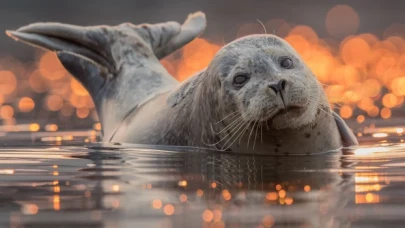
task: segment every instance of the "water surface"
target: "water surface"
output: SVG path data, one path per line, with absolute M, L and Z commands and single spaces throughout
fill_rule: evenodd
M 29 133 L 18 133 L 3 135 L 0 153 L 0 227 L 36 227 L 40 228 L 55 227 L 103 227 L 108 228 L 129 227 L 252 227 L 402 227 L 405 222 L 405 146 L 402 142 L 402 132 L 390 128 L 368 133 L 360 137 L 366 146 L 337 153 L 315 156 L 267 156 L 239 155 L 190 149 L 120 145 L 102 145 L 90 142 L 98 140 L 93 132 Z

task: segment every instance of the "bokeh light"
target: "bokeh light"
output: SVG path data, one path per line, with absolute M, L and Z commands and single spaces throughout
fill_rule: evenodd
M 327 11 L 326 22 L 325 22 L 327 30 L 332 37 L 337 38 L 342 38 L 346 36 L 355 34 L 360 26 L 360 21 L 359 17 L 357 13 L 354 9 L 347 5 L 338 5 Z
M 10 71 L 0 71 L 0 93 L 5 95 L 14 92 L 17 86 L 17 79 L 14 73 Z
M 0 117 L 4 119 L 8 119 L 12 118 L 14 114 L 14 110 L 11 106 L 7 105 L 0 107 Z
M 23 112 L 29 112 L 33 110 L 35 106 L 35 104 L 32 98 L 28 97 L 24 97 L 20 99 L 19 102 L 18 106 L 20 111 Z

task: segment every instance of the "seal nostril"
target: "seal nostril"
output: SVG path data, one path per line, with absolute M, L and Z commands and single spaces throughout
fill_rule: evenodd
M 278 82 L 278 86 L 279 90 L 284 91 L 287 83 L 288 82 L 284 79 L 283 79 Z
M 276 93 L 274 94 L 278 94 L 279 90 L 278 85 L 276 84 L 270 84 L 269 87 L 270 88 Z

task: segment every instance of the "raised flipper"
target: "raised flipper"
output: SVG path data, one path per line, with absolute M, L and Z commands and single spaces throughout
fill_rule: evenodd
M 334 118 L 340 134 L 342 141 L 344 147 L 347 147 L 359 145 L 358 141 L 355 135 L 354 134 L 346 124 L 345 122 L 337 113 L 333 112 L 332 113 L 332 114 Z
M 170 22 L 155 24 L 144 24 L 136 25 L 129 23 L 124 23 L 118 26 L 85 26 L 87 27 L 58 23 L 36 23 L 25 26 L 15 31 L 6 31 L 6 34 L 16 40 L 21 41 L 33 46 L 43 48 L 52 51 L 67 51 L 84 56 L 99 63 L 104 66 L 109 64 L 102 59 L 106 58 L 109 62 L 113 61 L 111 46 L 114 42 L 126 40 L 124 38 L 128 36 L 134 36 L 139 39 L 141 38 L 150 45 L 150 47 L 157 58 L 161 59 L 190 42 L 203 32 L 206 26 L 206 21 L 205 14 L 201 12 L 191 13 L 182 25 L 176 22 Z M 131 43 L 126 44 L 131 46 Z
M 159 60 L 186 44 L 202 33 L 206 26 L 205 14 L 198 12 L 189 15 L 183 25 L 176 22 L 170 22 L 155 24 L 145 24 L 135 25 L 128 23 L 121 24 L 117 26 L 79 26 L 56 23 L 37 23 L 22 27 L 16 31 L 6 31 L 6 34 L 15 39 L 33 46 L 39 47 L 56 52 L 59 59 L 65 68 L 88 90 L 94 101 L 102 126 L 105 138 L 109 137 L 109 132 L 113 133 L 115 129 L 130 112 L 154 95 L 170 90 L 177 85 L 178 81 L 169 74 L 160 63 Z
M 181 31 L 167 42 L 165 45 L 155 46 L 154 51 L 155 55 L 160 59 L 163 58 L 178 49 L 185 45 L 194 39 L 203 32 L 206 26 L 206 20 L 205 15 L 201 12 L 197 12 L 193 14 L 190 14 L 186 20 L 181 27 Z

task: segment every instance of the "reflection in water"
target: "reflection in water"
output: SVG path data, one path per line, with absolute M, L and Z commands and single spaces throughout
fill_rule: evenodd
M 390 144 L 386 146 L 362 147 L 336 154 L 317 156 L 301 156 L 275 157 L 231 154 L 183 149 L 132 147 L 113 145 L 101 147 L 95 144 L 85 147 L 73 143 L 57 147 L 40 145 L 25 149 L 13 146 L 2 148 L 0 155 L 0 227 L 198 227 L 334 227 L 398 225 L 404 222 L 403 197 L 405 154 L 404 144 Z

